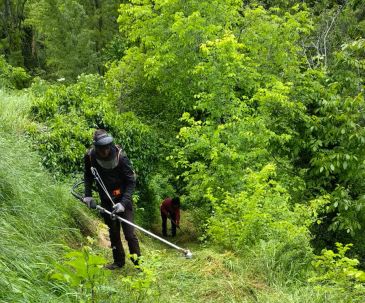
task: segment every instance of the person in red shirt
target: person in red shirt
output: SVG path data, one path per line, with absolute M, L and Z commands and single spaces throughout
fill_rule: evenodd
M 173 198 L 167 197 L 169 198 L 164 199 L 160 207 L 162 222 L 162 235 L 166 237 L 167 235 L 167 219 L 169 218 L 171 222 L 171 227 L 172 237 L 176 236 L 176 227 L 179 227 L 180 217 L 180 201 L 179 197 L 175 197 Z

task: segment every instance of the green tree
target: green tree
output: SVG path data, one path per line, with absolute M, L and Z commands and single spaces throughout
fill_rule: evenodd
M 301 24 L 306 24 L 305 14 L 301 13 L 279 17 L 259 7 L 255 9 L 248 9 L 244 12 L 245 32 L 240 38 L 240 43 L 233 33 L 200 46 L 202 61 L 196 65 L 194 73 L 198 80 L 200 92 L 196 94 L 196 107 L 204 113 L 204 119 L 197 119 L 187 114 L 183 117 L 189 124 L 180 130 L 182 148 L 176 148 L 176 155 L 186 183 L 187 199 L 203 205 L 209 203 L 206 196 L 210 188 L 214 188 L 214 197 L 219 200 L 224 198 L 226 192 L 237 193 L 245 187 L 245 183 L 239 176 L 247 169 L 260 169 L 269 162 L 273 160 L 271 147 L 275 142 L 277 150 L 288 142 L 293 134 L 290 121 L 301 115 L 304 106 L 289 99 L 290 83 L 285 84 L 281 81 L 293 78 L 300 66 L 300 60 L 295 42 L 299 39 L 299 32 L 303 30 Z M 278 27 L 282 32 L 279 37 L 287 37 L 286 43 L 279 43 Z M 280 166 L 279 175 L 288 176 Z M 271 61 L 262 59 L 271 55 Z M 276 155 L 280 160 L 281 156 L 277 151 Z M 254 43 L 253 38 L 260 39 Z M 274 117 L 273 111 L 278 112 Z
M 240 1 L 140 1 L 134 0 L 127 4 L 122 4 L 119 11 L 120 15 L 118 20 L 122 37 L 128 41 L 129 47 L 126 51 L 122 61 L 114 65 L 110 72 L 119 79 L 121 92 L 119 107 L 122 111 L 131 109 L 144 118 L 157 123 L 166 131 L 170 130 L 178 124 L 177 120 L 184 111 L 192 111 L 195 101 L 195 95 L 197 91 L 197 82 L 194 78 L 194 67 L 200 60 L 199 48 L 201 44 L 222 34 L 233 25 L 237 16 Z
M 45 60 L 51 77 L 64 77 L 73 79 L 79 74 L 83 72 L 92 72 L 96 71 L 97 64 L 97 58 L 94 51 L 95 46 L 91 38 L 91 33 L 87 27 L 87 16 L 84 7 L 76 1 L 72 0 L 63 1 L 53 0 L 46 0 L 42 1 L 34 1 L 29 4 L 29 16 L 26 22 L 37 29 L 37 39 L 39 42 L 44 41 L 45 53 Z
M 25 7 L 27 0 L 18 0 L 14 1 L 6 0 L 0 0 L 0 54 L 3 54 L 7 60 L 11 65 L 22 67 L 30 67 L 29 60 L 31 56 L 31 42 L 32 30 L 24 24 L 25 16 Z
M 108 1 L 85 1 L 69 0 L 65 1 L 55 0 L 33 0 L 28 2 L 27 9 L 28 13 L 26 23 L 32 26 L 35 30 L 35 38 L 38 55 L 38 59 L 46 65 L 44 67 L 47 71 L 47 77 L 56 78 L 64 77 L 68 80 L 75 80 L 77 76 L 83 73 L 103 73 L 104 69 L 102 59 L 102 52 L 107 43 L 113 38 L 118 29 L 116 21 L 117 15 L 117 1 L 112 0 Z

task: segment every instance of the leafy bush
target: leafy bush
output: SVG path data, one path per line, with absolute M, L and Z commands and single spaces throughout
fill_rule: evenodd
M 364 205 L 364 198 L 365 189 L 363 185 L 364 173 L 364 129 L 363 125 L 364 115 L 362 110 L 365 104 L 363 94 L 354 90 L 348 91 L 344 85 L 343 81 L 337 82 L 326 72 L 318 70 L 302 73 L 291 90 L 290 97 L 299 101 L 304 105 L 305 111 L 290 124 L 296 129 L 287 145 L 283 148 L 276 144 L 271 147 L 292 159 L 292 165 L 302 172 L 302 177 L 305 182 L 305 188 L 301 193 L 309 200 L 325 194 L 330 194 L 329 204 L 321 212 L 327 219 L 323 221 L 321 226 L 312 230 L 317 235 L 316 242 L 317 247 L 323 248 L 323 243 L 329 244 L 338 241 L 345 243 L 350 242 L 361 233 L 363 227 Z M 340 68 L 335 77 L 340 77 L 342 72 Z
M 364 148 L 364 97 L 360 83 L 363 79 L 361 73 L 347 73 L 347 69 L 340 66 L 352 54 L 350 44 L 339 55 L 339 70 L 306 69 L 306 58 L 301 42 L 312 30 L 312 24 L 307 10 L 297 6 L 285 13 L 279 9 L 266 10 L 259 6 L 244 8 L 242 22 L 245 29 L 238 37 L 235 31 L 228 31 L 212 40 L 201 44 L 199 57 L 200 61 L 194 66 L 192 80 L 197 82 L 195 89 L 196 109 L 199 113 L 185 113 L 182 119 L 187 125 L 181 128 L 179 134 L 180 144 L 175 150 L 172 158 L 180 175 L 181 183 L 188 202 L 199 209 L 199 223 L 210 217 L 212 208 L 209 199 L 210 192 L 216 200 L 224 200 L 227 192 L 233 197 L 243 190 L 245 185 L 242 174 L 248 168 L 257 172 L 270 162 L 277 163 L 277 179 L 281 186 L 287 188 L 289 204 L 302 203 L 309 205 L 310 201 L 326 194 L 330 194 L 329 203 L 320 212 L 328 219 L 322 221 L 321 230 L 312 229 L 319 240 L 327 232 L 328 244 L 342 238 L 357 237 L 363 227 L 364 205 Z M 362 55 L 358 41 L 355 48 L 358 62 Z M 353 80 L 356 85 L 350 90 L 346 83 Z M 314 242 L 323 249 L 323 243 Z
M 308 228 L 308 221 L 303 218 L 301 209 L 290 210 L 289 197 L 286 191 L 275 179 L 275 166 L 268 164 L 258 173 L 247 171 L 243 178 L 244 190 L 234 195 L 227 195 L 224 200 L 213 199 L 212 204 L 213 208 L 212 215 L 209 219 L 207 232 L 213 241 L 223 247 L 242 253 L 249 249 L 255 248 L 264 249 L 267 258 L 274 254 L 273 258 L 274 262 L 270 265 L 272 270 L 280 268 L 288 273 L 296 275 L 303 270 L 303 266 L 309 265 L 312 255 L 310 245 L 310 234 Z
M 154 302 L 158 301 L 159 291 L 152 287 L 156 282 L 156 277 L 155 268 L 158 261 L 156 258 L 147 263 L 143 261 L 142 256 L 137 275 L 123 275 L 120 279 L 118 276 L 112 275 L 110 271 L 103 268 L 106 263 L 106 259 L 98 254 L 89 246 L 83 246 L 81 250 L 71 250 L 64 255 L 62 262 L 55 264 L 50 276 L 54 280 L 60 281 L 71 287 L 75 291 L 68 294 L 68 297 L 72 297 L 79 302 L 122 302 Z M 94 242 L 90 237 L 89 242 Z
M 157 257 L 152 257 L 152 260 L 147 264 L 143 261 L 139 266 L 140 273 L 136 276 L 126 276 L 122 278 L 120 283 L 123 290 L 123 302 L 130 303 L 141 302 L 159 302 L 160 293 L 159 289 L 154 287 L 157 281 L 157 276 L 156 267 L 160 261 Z M 120 301 L 120 298 L 116 299 Z
M 43 124 L 35 124 L 29 130 L 36 140 L 39 149 L 45 157 L 44 162 L 46 167 L 64 173 L 79 172 L 82 168 L 83 155 L 92 142 L 92 135 L 95 128 L 106 128 L 115 138 L 115 142 L 121 144 L 131 158 L 138 174 L 141 170 L 141 164 L 149 160 L 150 156 L 154 157 L 150 151 L 154 146 L 150 129 L 139 121 L 132 113 L 118 114 L 104 92 L 105 87 L 102 78 L 94 75 L 82 75 L 76 84 L 68 86 L 62 85 L 50 85 L 38 83 L 32 87 L 33 96 L 33 104 L 30 115 L 36 121 Z M 47 87 L 42 89 L 41 85 Z
M 33 104 L 30 110 L 30 116 L 35 122 L 27 128 L 34 141 L 34 145 L 40 152 L 43 158 L 43 164 L 55 174 L 59 176 L 63 175 L 78 174 L 83 171 L 83 156 L 92 143 L 92 134 L 96 128 L 103 128 L 112 134 L 117 144 L 121 145 L 126 152 L 132 163 L 137 175 L 137 192 L 141 196 L 139 206 L 147 208 L 154 204 L 149 202 L 153 197 L 148 196 L 148 176 L 153 170 L 159 159 L 159 155 L 156 135 L 151 128 L 144 124 L 131 112 L 119 114 L 110 99 L 102 77 L 95 75 L 81 75 L 76 84 L 68 86 L 62 84 L 50 85 L 41 81 L 35 82 L 31 89 Z M 143 221 L 148 223 L 154 218 L 145 212 Z
M 55 264 L 55 268 L 51 276 L 52 279 L 64 282 L 72 287 L 76 287 L 77 291 L 75 295 L 77 294 L 78 300 L 84 300 L 89 301 L 88 297 L 93 302 L 98 302 L 99 294 L 99 290 L 102 284 L 107 282 L 107 276 L 111 272 L 103 270 L 103 266 L 107 262 L 105 258 L 94 253 L 90 246 L 84 246 L 81 251 L 71 251 L 64 255 L 65 261 L 62 263 Z
M 4 57 L 5 56 L 0 56 L 0 88 L 15 89 L 21 89 L 29 86 L 31 78 L 23 68 L 19 67 L 14 67 L 7 63 Z
M 340 243 L 336 243 L 337 249 L 337 253 L 331 250 L 324 249 L 321 256 L 316 256 L 317 260 L 312 263 L 316 271 L 314 276 L 309 281 L 317 286 L 314 286 L 325 295 L 329 301 L 348 303 L 363 302 L 365 294 L 365 272 L 356 268 L 359 264 L 358 259 L 351 259 L 345 256 L 347 251 L 351 248 L 352 244 L 343 245 Z

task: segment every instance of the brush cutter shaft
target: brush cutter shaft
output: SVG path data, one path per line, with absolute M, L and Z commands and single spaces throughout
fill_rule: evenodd
M 162 238 L 143 228 L 107 210 L 99 205 L 96 205 L 96 208 L 99 212 L 109 214 L 107 215 L 113 216 L 120 221 L 132 226 L 150 236 L 176 249 L 184 253 L 185 257 L 190 259 L 192 257 L 192 253 L 188 249 L 184 249 Z M 76 192 L 76 188 L 82 184 L 84 183 L 84 181 L 80 181 L 80 182 L 75 183 L 71 190 L 71 194 L 76 198 L 81 201 L 83 201 L 83 197 L 78 193 Z M 114 204 L 99 175 L 96 169 L 94 168 L 95 171 L 93 173 L 95 178 L 105 192 L 108 196 L 108 197 L 114 205 Z
M 139 226 L 125 219 L 120 217 L 121 216 L 116 215 L 102 207 L 98 205 L 96 207 L 99 211 L 107 214 L 113 216 L 120 221 L 130 225 L 145 233 L 174 248 L 180 251 L 185 252 L 186 250 L 164 239 Z
M 114 214 L 100 206 L 95 207 L 100 211 L 116 217 L 119 221 L 124 222 L 138 229 L 147 234 L 176 249 L 181 251 L 185 251 L 185 250 L 166 240 L 154 234 L 135 224 Z M 92 174 L 93 174 L 96 180 L 107 195 L 113 206 L 115 204 L 113 200 L 109 194 L 96 168 L 92 167 L 91 168 Z

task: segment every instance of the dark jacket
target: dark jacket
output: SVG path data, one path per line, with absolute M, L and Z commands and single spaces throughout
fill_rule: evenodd
M 92 148 L 88 150 L 84 157 L 84 165 L 85 197 L 91 197 L 92 193 L 92 186 L 94 179 L 94 177 L 91 171 L 91 167 L 94 167 L 98 172 L 103 182 L 114 202 L 115 203 L 121 202 L 124 207 L 132 209 L 132 196 L 135 186 L 135 175 L 130 162 L 126 155 L 122 150 L 115 146 L 112 147 L 116 149 L 116 151 L 119 158 L 118 165 L 112 169 L 106 169 L 99 165 L 99 164 L 96 160 L 95 150 Z M 98 183 L 97 184 L 99 194 L 102 204 L 102 206 L 110 210 L 112 205 L 108 197 Z

